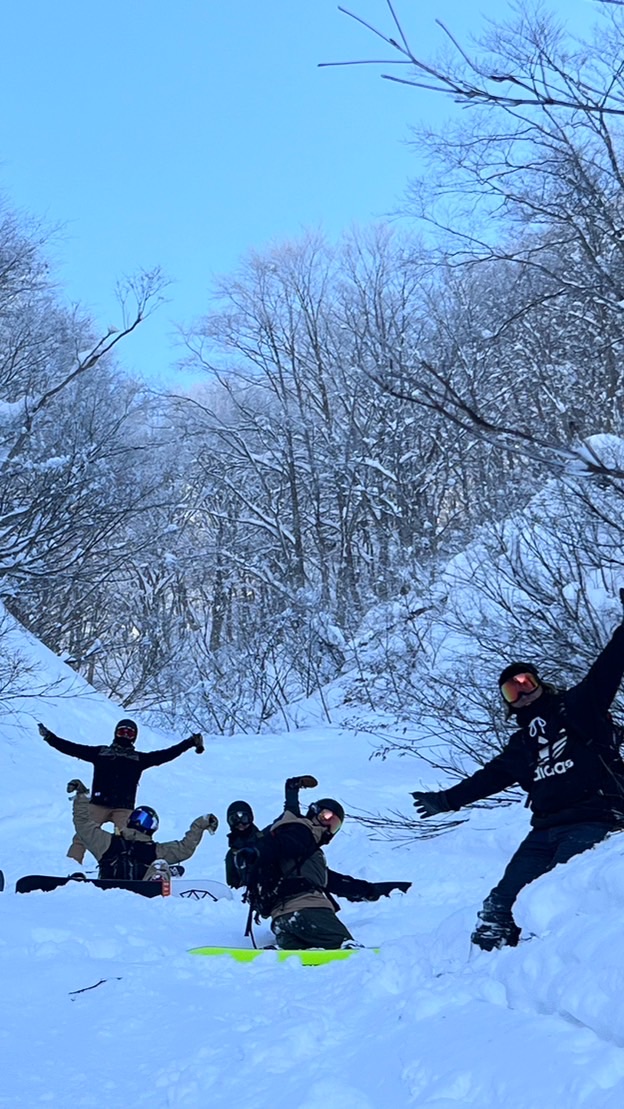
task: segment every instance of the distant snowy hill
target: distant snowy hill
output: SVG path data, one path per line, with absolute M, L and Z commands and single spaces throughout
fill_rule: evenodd
M 624 1103 L 624 1018 L 620 1001 L 624 984 L 624 839 L 618 836 L 539 881 L 521 895 L 516 916 L 531 941 L 492 955 L 470 949 L 469 936 L 477 908 L 527 828 L 528 816 L 520 805 L 472 812 L 465 824 L 444 836 L 404 845 L 370 837 L 362 826 L 349 820 L 327 852 L 332 868 L 372 879 L 409 879 L 413 889 L 375 904 L 343 905 L 344 920 L 362 943 L 381 946 L 380 954 L 358 953 L 347 962 L 316 968 L 277 963 L 271 952 L 250 966 L 190 956 L 187 949 L 202 944 L 242 944 L 246 910 L 237 899 L 211 904 L 169 898 L 146 901 L 131 894 L 76 885 L 47 894 L 14 895 L 15 879 L 28 871 L 67 873 L 71 821 L 65 783 L 77 775 L 89 782 L 90 767 L 52 751 L 37 734 L 38 719 L 65 737 L 95 744 L 108 742 L 123 711 L 99 695 L 31 637 L 15 628 L 10 635 L 32 667 L 29 693 L 7 707 L 0 725 L 0 862 L 8 882 L 0 898 L 0 942 L 2 1075 L 0 1105 L 15 1109 L 34 1106 L 172 1109 L 317 1109 L 321 1104 L 346 1109 L 543 1109 L 620 1109 Z M 298 730 L 277 735 L 206 737 L 206 754 L 187 753 L 173 764 L 144 773 L 139 797 L 161 813 L 161 839 L 180 835 L 193 817 L 212 809 L 222 821 L 218 834 L 204 839 L 186 873 L 223 880 L 225 806 L 234 798 L 248 798 L 262 823 L 280 811 L 284 776 L 309 772 L 319 777 L 319 793 L 337 796 L 349 811 L 410 811 L 409 789 L 443 784 L 416 758 L 371 759 L 371 739 L 343 728 L 339 710 L 331 710 L 336 723 L 321 725 L 322 710 L 312 702 L 298 708 Z M 139 747 L 166 746 L 181 736 L 158 734 L 140 720 Z M 259 943 L 270 935 L 265 923 L 257 929 Z M 374 730 L 377 718 L 360 716 Z

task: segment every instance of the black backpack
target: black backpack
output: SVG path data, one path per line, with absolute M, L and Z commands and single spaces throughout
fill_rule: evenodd
M 282 877 L 276 866 L 263 867 L 257 866 L 246 884 L 243 895 L 243 902 L 249 904 L 251 913 L 258 918 L 268 918 L 279 897 L 279 889 Z
M 139 881 L 143 879 L 149 867 L 154 861 L 156 857 L 156 845 L 151 842 L 127 839 L 120 835 L 114 835 L 109 846 L 99 862 L 99 879 L 106 879 Z
M 303 863 L 320 849 L 320 844 L 313 843 L 309 850 L 301 854 L 286 873 L 283 872 L 278 862 L 263 859 L 261 854 L 251 870 L 245 877 L 243 899 L 249 906 L 249 922 L 254 916 L 257 922 L 260 918 L 268 918 L 277 902 L 300 893 L 307 892 L 318 888 L 314 883 L 300 874 L 300 869 Z

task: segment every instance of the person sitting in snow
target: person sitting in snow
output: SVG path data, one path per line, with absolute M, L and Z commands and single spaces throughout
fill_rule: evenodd
M 170 864 L 179 863 L 191 857 L 201 841 L 204 831 L 214 834 L 218 827 L 218 818 L 212 814 L 203 815 L 195 819 L 182 839 L 161 843 L 155 842 L 152 837 L 158 829 L 159 819 L 154 809 L 143 805 L 136 808 L 129 814 L 125 828 L 114 834 L 104 831 L 92 817 L 87 787 L 78 779 L 72 779 L 67 786 L 68 793 L 74 793 L 73 808 L 74 825 L 81 842 L 95 857 L 98 862 L 98 878 L 103 879 L 141 881 L 149 877 L 150 866 L 157 860 L 163 860 Z
M 236 855 L 241 849 L 255 845 L 262 833 L 255 823 L 253 809 L 247 801 L 234 801 L 227 807 L 226 820 L 230 830 L 227 837 L 228 849 L 225 858 L 226 883 L 232 888 L 240 888 L 243 884 L 241 874 L 236 864 Z
M 43 724 L 38 724 L 39 733 L 48 744 L 62 753 L 93 764 L 94 769 L 91 793 L 90 818 L 99 828 L 110 820 L 118 830 L 123 830 L 136 804 L 136 795 L 140 778 L 144 770 L 167 763 L 193 747 L 198 754 L 204 753 L 203 737 L 198 733 L 168 748 L 150 752 L 137 752 L 134 747 L 138 734 L 138 725 L 131 719 L 122 719 L 115 727 L 113 743 L 107 746 L 84 745 L 58 737 Z M 85 845 L 76 834 L 67 852 L 67 857 L 80 864 L 84 863 Z
M 304 816 L 300 814 L 298 799 L 299 783 L 305 779 L 289 779 L 291 786 L 284 813 L 257 838 L 256 844 L 237 850 L 235 861 L 241 875 L 241 884 L 247 887 L 246 898 L 250 904 L 250 925 L 252 915 L 269 917 L 278 948 L 288 950 L 317 948 L 332 949 L 358 945 L 347 928 L 337 917 L 339 906 L 333 895 L 352 901 L 375 901 L 397 889 L 407 893 L 411 882 L 368 882 L 329 870 L 323 848 L 331 842 L 342 826 L 345 816 L 343 806 L 332 798 L 322 798 L 311 803 Z
M 499 883 L 489 893 L 478 916 L 480 920 L 471 937 L 473 943 L 486 950 L 519 943 L 520 933 L 511 909 L 521 889 L 562 862 L 596 845 L 612 832 L 624 827 L 624 764 L 619 752 L 620 737 L 608 711 L 624 675 L 624 625 L 620 624 L 581 682 L 562 692 L 543 680 L 533 663 L 513 662 L 499 676 L 499 688 L 508 712 L 519 726 L 502 750 L 482 768 L 445 791 L 412 793 L 415 805 L 422 819 L 455 810 L 519 784 L 526 792 L 532 828 L 510 860 Z M 624 588 L 619 597 L 624 602 Z

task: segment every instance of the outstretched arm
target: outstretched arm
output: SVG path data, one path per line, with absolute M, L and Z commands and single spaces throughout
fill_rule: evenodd
M 55 749 L 71 757 L 74 757 L 93 764 L 100 749 L 99 747 L 80 744 L 67 740 L 57 736 L 53 733 L 43 724 L 39 722 L 38 729 L 40 734 L 46 743 Z
M 186 751 L 192 748 L 198 749 L 201 736 L 194 735 L 168 748 L 151 752 L 139 752 L 140 767 L 142 771 L 150 767 L 159 766 L 174 760 Z
M 423 818 L 458 810 L 463 807 L 502 791 L 516 784 L 525 766 L 525 760 L 521 747 L 520 733 L 516 732 L 511 738 L 501 753 L 488 762 L 485 766 L 447 790 L 427 793 L 417 791 L 412 794 L 419 815 Z
M 610 640 L 597 657 L 583 680 L 571 690 L 572 702 L 579 699 L 579 707 L 588 707 L 595 713 L 606 712 L 616 695 L 624 674 L 624 621 L 615 630 Z M 620 590 L 620 599 L 624 602 L 624 590 Z
M 410 888 L 411 882 L 399 882 L 395 883 L 385 882 L 373 883 L 336 872 L 328 870 L 327 892 L 353 902 L 370 901 L 376 901 L 382 896 L 388 896 L 395 888 L 405 893 Z
M 156 857 L 163 859 L 169 863 L 181 862 L 191 857 L 201 841 L 204 831 L 214 834 L 218 827 L 218 818 L 212 814 L 207 814 L 195 819 L 182 839 L 180 840 L 156 844 Z
M 524 767 L 524 758 L 518 758 L 511 741 L 505 749 L 482 768 L 457 784 L 444 791 L 444 795 L 451 810 L 458 810 L 464 806 L 486 798 L 517 784 L 519 775 Z

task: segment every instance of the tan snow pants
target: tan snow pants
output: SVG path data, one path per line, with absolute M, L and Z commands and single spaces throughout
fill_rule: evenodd
M 133 809 L 112 809 L 96 804 L 89 804 L 89 815 L 95 824 L 99 826 L 112 822 L 119 831 L 126 828 L 128 819 Z M 86 848 L 79 836 L 75 834 L 66 856 L 81 865 L 85 857 Z

